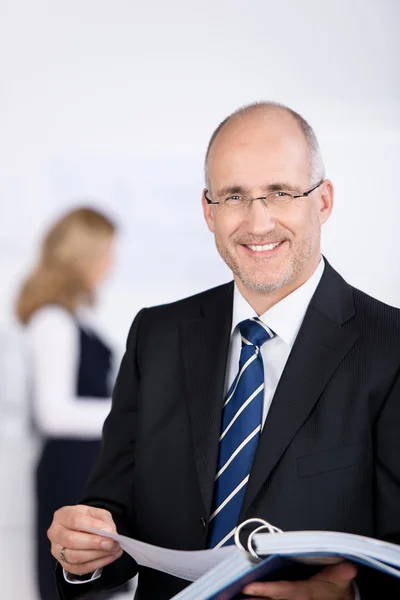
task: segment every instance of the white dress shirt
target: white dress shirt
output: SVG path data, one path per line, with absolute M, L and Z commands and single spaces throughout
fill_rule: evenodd
M 264 392 L 262 421 L 264 425 L 275 392 L 312 297 L 324 272 L 325 264 L 322 257 L 319 264 L 311 277 L 306 282 L 259 317 L 277 335 L 263 344 L 260 349 L 264 367 Z M 238 325 L 241 321 L 258 316 L 254 310 L 242 295 L 235 284 L 234 291 L 232 325 L 230 346 L 227 367 L 225 390 L 225 396 L 237 374 L 241 349 L 241 337 Z M 83 581 L 76 581 L 64 571 L 65 578 L 71 583 L 83 583 Z M 102 574 L 99 568 L 87 581 L 96 579 Z M 360 600 L 357 585 L 353 583 L 355 594 L 355 600 Z
M 302 323 L 310 301 L 321 279 L 324 269 L 324 260 L 321 259 L 314 273 L 306 282 L 259 317 L 277 336 L 265 342 L 260 349 L 264 367 L 264 394 L 262 423 L 264 424 L 274 395 L 288 358 Z M 245 299 L 235 285 L 234 292 L 232 330 L 226 380 L 226 395 L 237 373 L 241 349 L 241 335 L 237 326 L 241 321 L 258 316 L 254 310 Z

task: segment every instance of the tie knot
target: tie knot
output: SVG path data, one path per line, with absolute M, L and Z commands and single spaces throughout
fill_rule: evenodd
M 260 348 L 263 343 L 268 340 L 273 338 L 275 334 L 272 330 L 259 319 L 255 316 L 254 318 L 245 320 L 241 322 L 238 326 L 242 337 L 242 345 L 248 344 L 256 346 Z

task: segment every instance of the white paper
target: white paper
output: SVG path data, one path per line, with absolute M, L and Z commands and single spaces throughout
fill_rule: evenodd
M 113 539 L 119 543 L 122 549 L 132 557 L 139 565 L 152 568 L 189 581 L 194 581 L 216 566 L 223 560 L 232 554 L 237 553 L 237 549 L 235 545 L 228 546 L 216 549 L 193 551 L 183 551 L 164 548 L 145 543 L 116 533 L 112 533 L 90 528 L 89 532 Z
M 283 532 L 278 535 L 271 535 L 260 533 L 254 535 L 254 541 L 257 553 L 262 556 L 271 554 L 292 555 L 307 553 L 323 553 L 327 554 L 330 552 L 341 555 L 365 556 L 371 559 L 392 565 L 398 569 L 400 568 L 400 546 L 395 544 L 376 539 L 358 535 L 332 531 L 298 531 L 294 532 Z

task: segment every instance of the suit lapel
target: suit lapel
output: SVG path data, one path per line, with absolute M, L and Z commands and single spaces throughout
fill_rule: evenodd
M 349 322 L 354 313 L 351 289 L 337 273 L 326 263 L 324 274 L 311 302 L 276 391 L 261 435 L 242 507 L 240 521 L 244 518 L 248 509 L 287 447 L 314 407 L 333 373 L 356 341 L 358 333 Z
M 187 390 L 188 403 L 194 442 L 194 448 L 201 491 L 207 515 L 211 507 L 218 452 L 218 445 L 224 395 L 225 375 L 229 348 L 232 318 L 233 294 L 233 283 L 224 286 L 203 303 L 203 318 L 181 322 L 181 336 L 183 352 L 183 361 Z

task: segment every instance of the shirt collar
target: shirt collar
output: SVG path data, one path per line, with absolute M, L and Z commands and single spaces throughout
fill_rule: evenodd
M 319 283 L 325 268 L 324 258 L 321 258 L 319 264 L 311 277 L 302 285 L 269 309 L 259 317 L 279 337 L 292 348 L 297 335 L 312 297 Z M 257 316 L 254 310 L 245 299 L 235 284 L 234 288 L 232 332 L 241 321 Z

